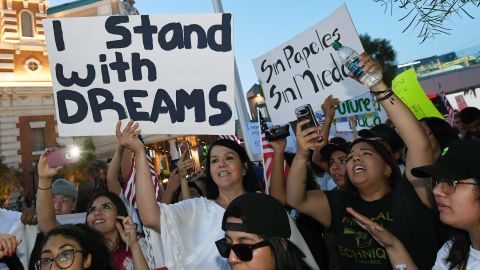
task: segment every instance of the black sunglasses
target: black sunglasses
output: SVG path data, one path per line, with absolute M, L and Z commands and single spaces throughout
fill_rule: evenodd
M 236 256 L 242 261 L 248 261 L 252 260 L 253 256 L 253 250 L 262 247 L 271 245 L 268 241 L 264 240 L 254 244 L 245 244 L 241 243 L 237 244 L 226 243 L 226 237 L 215 242 L 216 245 L 219 252 L 222 257 L 227 258 L 229 257 L 231 250 L 233 250 Z

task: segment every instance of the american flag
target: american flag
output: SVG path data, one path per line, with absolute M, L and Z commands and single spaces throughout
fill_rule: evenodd
M 219 134 L 218 139 L 227 139 L 232 140 L 236 142 L 241 145 L 241 141 L 240 140 L 237 136 L 233 135 L 220 135 Z
M 129 174 L 128 174 L 126 183 L 124 185 L 123 189 L 123 193 L 129 202 L 131 206 L 137 208 L 136 197 L 135 181 L 136 181 L 135 159 L 133 157 L 132 163 Z M 161 188 L 158 180 L 156 171 L 151 158 L 147 155 L 146 155 L 151 175 L 151 178 L 154 189 L 156 199 L 160 202 L 161 196 Z
M 453 126 L 454 122 L 454 118 L 455 114 L 454 109 L 450 104 L 448 100 L 444 91 L 442 89 L 441 91 L 441 95 L 442 101 L 447 111 L 448 112 L 446 121 L 452 126 Z
M 265 194 L 270 194 L 270 189 L 271 177 L 273 166 L 272 162 L 274 155 L 274 151 L 270 143 L 267 139 L 265 133 L 269 129 L 267 124 L 260 111 L 258 111 L 259 117 L 258 116 L 261 133 L 261 142 L 262 146 L 261 146 L 263 161 L 264 176 L 265 184 Z M 286 179 L 288 172 L 288 165 L 284 160 L 284 178 Z

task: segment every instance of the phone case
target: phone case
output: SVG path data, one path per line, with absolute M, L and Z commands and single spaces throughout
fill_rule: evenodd
M 179 145 L 180 154 L 182 159 L 185 155 L 185 159 L 184 160 L 192 159 L 193 157 L 191 151 L 190 143 L 187 141 L 182 141 Z M 194 175 L 196 171 L 195 166 L 194 166 L 189 169 L 188 169 L 187 173 L 189 176 L 193 176 L 193 173 Z
M 47 154 L 47 161 L 48 165 L 50 168 L 54 168 L 77 162 L 79 159 L 79 157 L 76 157 L 72 156 L 70 150 L 67 148 L 61 148 Z
M 299 122 L 300 121 L 307 119 L 311 120 L 310 121 L 310 122 L 303 126 L 302 129 L 319 126 L 319 124 L 312 109 L 310 104 L 306 104 L 296 108 L 295 111 L 296 116 Z

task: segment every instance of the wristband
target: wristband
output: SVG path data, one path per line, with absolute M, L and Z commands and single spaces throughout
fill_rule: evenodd
M 40 190 L 48 190 L 52 188 L 52 186 L 51 186 L 47 188 L 42 188 L 39 186 L 37 186 L 37 189 Z

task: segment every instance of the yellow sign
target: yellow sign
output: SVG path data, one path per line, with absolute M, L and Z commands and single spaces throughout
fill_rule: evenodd
M 395 93 L 406 105 L 409 109 L 413 112 L 417 119 L 420 119 L 426 117 L 437 117 L 442 119 L 444 118 L 440 112 L 436 108 L 427 96 L 417 78 L 413 67 L 403 72 L 395 77 L 392 83 L 392 88 Z

